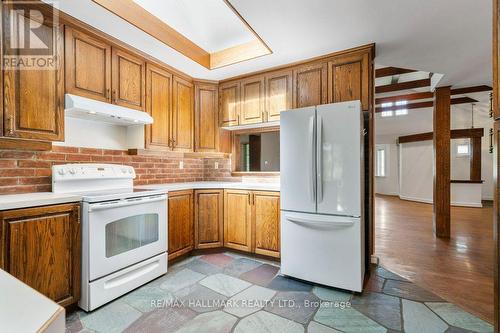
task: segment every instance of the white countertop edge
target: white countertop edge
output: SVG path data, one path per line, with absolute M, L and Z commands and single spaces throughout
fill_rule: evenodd
M 76 202 L 83 200 L 81 195 L 73 193 L 63 194 L 65 193 L 39 192 L 34 193 L 28 193 L 0 195 L 0 211 L 6 210 L 27 208 Z M 201 182 L 190 182 L 176 183 L 154 184 L 136 186 L 137 188 L 148 189 L 153 189 L 160 190 L 165 192 L 194 189 L 234 189 L 264 191 L 280 191 L 280 187 L 279 183 L 259 183 L 237 182 L 225 182 L 203 181 Z

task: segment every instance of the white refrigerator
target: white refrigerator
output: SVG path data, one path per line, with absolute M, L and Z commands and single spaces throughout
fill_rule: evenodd
M 360 101 L 354 101 L 309 107 L 281 112 L 280 127 L 280 172 L 281 194 L 281 274 L 337 288 L 361 292 L 363 283 L 365 263 L 364 244 L 363 196 L 364 178 L 363 155 L 363 137 L 364 133 L 361 106 Z

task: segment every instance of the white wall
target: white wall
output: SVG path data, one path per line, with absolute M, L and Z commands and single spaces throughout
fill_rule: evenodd
M 279 171 L 280 161 L 280 150 L 279 152 L 280 144 L 279 138 L 280 140 L 279 132 L 267 132 L 261 134 L 261 171 Z
M 433 150 L 432 141 L 417 142 L 402 144 L 399 146 L 400 150 L 400 176 L 399 183 L 400 192 L 399 194 L 401 198 L 411 200 L 427 202 L 432 202 L 433 194 Z
M 375 192 L 378 193 L 388 195 L 399 195 L 399 167 L 398 163 L 399 159 L 399 150 L 398 145 L 394 142 L 377 142 L 377 146 L 381 145 L 386 147 L 386 173 L 385 177 L 375 177 Z M 387 141 L 392 141 L 390 140 L 384 140 Z
M 121 150 L 125 150 L 129 148 L 135 148 L 139 149 L 144 148 L 144 126 L 137 125 L 128 127 L 109 124 L 97 121 L 92 121 L 69 117 L 65 117 L 65 142 L 54 142 L 54 145 L 91 148 L 114 149 Z

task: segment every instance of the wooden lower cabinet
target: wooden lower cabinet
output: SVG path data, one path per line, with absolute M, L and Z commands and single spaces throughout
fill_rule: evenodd
M 182 191 L 169 192 L 168 197 L 168 259 L 170 260 L 189 252 L 194 249 L 193 230 L 193 190 L 184 190 Z
M 224 190 L 224 245 L 225 247 L 248 252 L 251 252 L 252 246 L 251 242 L 252 238 L 251 217 L 251 192 L 243 190 Z
M 224 247 L 280 258 L 280 192 L 262 191 L 224 190 Z
M 1 268 L 62 306 L 68 306 L 77 302 L 80 298 L 80 275 L 81 260 L 80 221 L 80 204 L 64 204 L 59 205 L 4 211 L 0 212 L 0 242 L 1 246 L 0 267 Z
M 252 193 L 252 217 L 253 239 L 253 252 L 267 256 L 280 257 L 280 192 L 259 191 Z
M 198 249 L 215 248 L 223 246 L 223 235 L 224 231 L 223 226 L 223 216 L 224 212 L 223 208 L 224 194 L 224 190 L 210 189 L 205 190 L 195 190 L 195 225 L 195 231 L 194 235 L 195 239 L 195 248 Z

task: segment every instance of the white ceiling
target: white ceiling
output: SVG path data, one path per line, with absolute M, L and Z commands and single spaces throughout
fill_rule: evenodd
M 132 0 L 205 50 L 210 53 L 255 40 L 256 38 L 254 35 L 234 12 L 229 8 L 223 0 Z
M 381 65 L 403 67 L 445 74 L 442 85 L 452 84 L 457 87 L 480 84 L 491 84 L 491 0 L 424 0 L 414 1 L 380 0 L 231 0 L 232 4 L 272 49 L 273 54 L 214 70 L 209 70 L 197 64 L 88 0 L 60 0 L 59 5 L 62 10 L 140 49 L 194 77 L 216 80 L 288 63 L 372 42 L 377 42 L 377 63 Z

